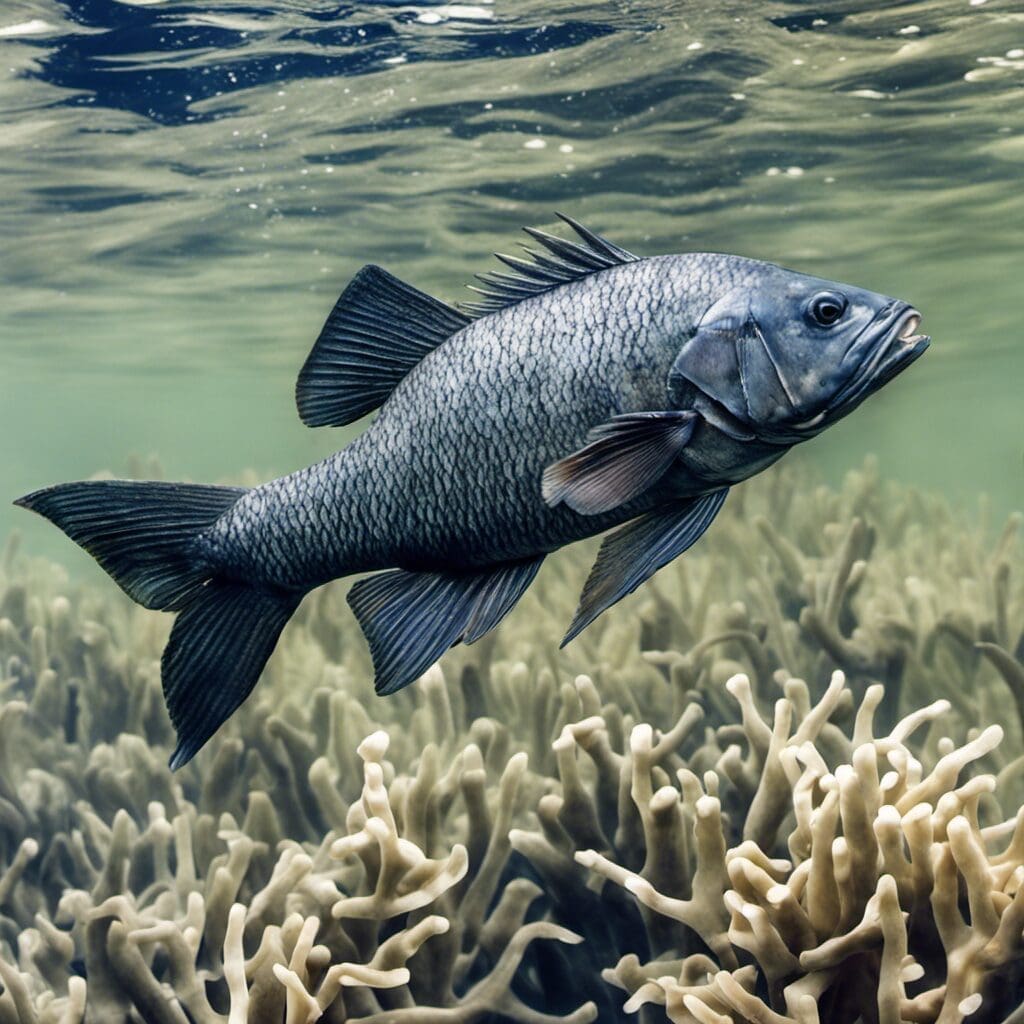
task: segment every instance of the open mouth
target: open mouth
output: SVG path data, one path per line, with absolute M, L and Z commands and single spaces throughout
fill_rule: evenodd
M 918 332 L 921 322 L 921 316 L 915 309 L 909 309 L 902 316 L 888 343 L 883 345 L 882 358 L 876 369 L 874 377 L 871 381 L 873 389 L 884 384 L 925 351 L 930 341 L 930 336 Z
M 894 322 L 890 329 L 882 332 L 874 351 L 864 360 L 858 373 L 843 395 L 838 396 L 843 415 L 891 380 L 924 352 L 930 342 L 929 336 L 917 332 L 922 318 L 918 310 L 905 305 L 893 318 Z
M 897 340 L 904 343 L 915 343 L 927 339 L 926 335 L 916 333 L 921 321 L 921 315 L 915 310 L 909 310 L 905 316 L 904 320 L 898 329 Z
M 856 372 L 844 388 L 834 395 L 829 407 L 811 419 L 794 426 L 798 432 L 817 430 L 826 422 L 832 422 L 846 415 L 866 398 L 878 390 L 900 373 L 926 350 L 930 342 L 929 336 L 917 332 L 923 318 L 917 310 L 902 303 L 894 310 L 887 310 L 880 330 L 875 331 L 876 340 L 871 351 L 863 354 Z

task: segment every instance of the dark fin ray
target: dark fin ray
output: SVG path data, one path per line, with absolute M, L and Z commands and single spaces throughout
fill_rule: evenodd
M 503 565 L 473 573 L 441 573 L 394 570 L 359 580 L 349 590 L 348 601 L 367 639 L 374 665 L 376 693 L 383 695 L 394 693 L 422 675 L 449 647 L 461 641 L 472 642 L 492 628 L 507 614 L 529 585 L 543 557 L 526 562 Z
M 159 482 L 100 480 L 68 483 L 40 490 L 18 499 L 15 504 L 43 515 L 92 555 L 130 597 L 147 608 L 173 611 L 182 607 L 210 576 L 210 569 L 197 559 L 193 548 L 195 536 L 226 512 L 246 491 L 242 488 Z
M 552 506 L 564 503 L 581 514 L 594 515 L 621 506 L 639 495 L 661 477 L 690 440 L 697 420 L 696 414 L 686 411 L 632 413 L 618 416 L 590 431 L 587 446 L 545 468 L 542 479 L 542 494 L 546 503 Z
M 173 771 L 187 763 L 246 698 L 255 685 L 287 622 L 303 596 L 291 591 L 258 589 L 234 582 L 213 581 L 177 617 L 162 658 L 161 667 L 164 696 L 179 741 L 168 763 Z
M 560 284 L 561 278 L 557 271 L 545 267 L 535 254 L 531 253 L 532 259 L 526 259 L 495 252 L 495 257 L 516 273 L 516 279 L 524 277 L 550 285 Z
M 557 214 L 580 238 L 580 242 L 569 241 L 535 228 L 524 228 L 527 234 L 547 250 L 548 255 L 525 249 L 528 260 L 497 254 L 497 258 L 516 273 L 512 274 L 493 272 L 477 276 L 484 287 L 470 287 L 483 297 L 477 302 L 462 304 L 464 310 L 474 316 L 484 316 L 591 274 L 614 266 L 637 261 L 639 257 L 603 238 L 571 218 L 561 214 Z
M 476 604 L 461 641 L 467 644 L 474 643 L 498 625 L 523 595 L 534 579 L 544 559 L 543 555 L 531 560 L 509 564 L 491 575 Z
M 617 261 L 613 261 L 586 246 L 566 240 L 539 229 L 531 228 L 523 228 L 528 235 L 547 249 L 556 259 L 566 265 L 574 265 L 587 272 L 593 272 L 614 265 Z
M 359 580 L 349 590 L 348 601 L 368 641 L 375 672 L 375 690 L 382 695 L 393 693 L 417 679 L 451 646 L 458 641 L 471 617 L 478 596 L 476 576 L 451 576 L 434 573 L 411 573 L 400 569 Z
M 638 257 L 587 228 L 575 219 L 556 211 L 557 216 L 573 230 L 587 245 L 591 251 L 608 259 L 621 263 L 636 261 Z
M 661 568 L 683 553 L 699 539 L 718 513 L 728 492 L 726 488 L 674 506 L 647 514 L 610 534 L 603 542 L 593 567 L 582 592 L 578 610 L 560 646 L 566 645 L 608 608 L 635 590 Z
M 341 426 L 354 421 L 382 404 L 399 381 L 428 353 L 472 321 L 471 317 L 405 283 L 377 266 L 367 265 L 358 272 L 337 301 L 299 375 L 296 387 L 296 400 L 301 420 L 309 426 Z

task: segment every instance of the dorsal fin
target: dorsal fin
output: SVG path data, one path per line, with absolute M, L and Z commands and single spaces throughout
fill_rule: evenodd
M 566 215 L 556 214 L 581 238 L 581 243 L 565 240 L 538 229 L 523 228 L 531 237 L 546 249 L 547 253 L 526 249 L 528 259 L 495 254 L 500 261 L 513 270 L 513 274 L 494 272 L 477 275 L 484 287 L 469 286 L 483 297 L 480 301 L 460 304 L 461 308 L 473 316 L 483 316 L 610 267 L 636 261 L 638 257 L 596 234 Z
M 471 321 L 471 317 L 403 282 L 376 265 L 366 265 L 356 274 L 336 303 L 298 376 L 296 400 L 301 420 L 309 426 L 340 426 L 350 423 L 383 404 L 398 382 L 427 354 Z

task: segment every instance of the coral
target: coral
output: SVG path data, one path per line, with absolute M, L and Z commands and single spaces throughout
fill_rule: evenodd
M 426 749 L 415 778 L 399 777 L 385 760 L 389 737 L 378 730 L 358 745 L 364 780 L 361 796 L 345 811 L 343 828 L 328 830 L 314 851 L 283 837 L 276 810 L 265 794 L 253 793 L 242 826 L 226 811 L 216 821 L 176 795 L 180 811 L 169 819 L 162 803 L 149 803 L 147 827 L 140 829 L 125 809 L 116 811 L 108 828 L 89 807 L 75 807 L 88 836 L 73 829 L 68 845 L 78 857 L 69 872 L 89 887 L 74 887 L 62 876 L 53 920 L 14 897 L 26 867 L 41 852 L 34 839 L 25 839 L 0 885 L 0 904 L 17 934 L 17 966 L 3 962 L 0 1019 L 43 1022 L 89 1020 L 141 1019 L 156 1022 L 333 1021 L 389 1022 L 474 1021 L 493 1014 L 525 1024 L 582 1024 L 596 1016 L 592 1003 L 561 1015 L 533 1010 L 512 991 L 511 983 L 534 940 L 581 941 L 573 932 L 548 921 L 525 921 L 541 890 L 528 879 L 502 879 L 509 850 L 507 834 L 527 758 L 513 755 L 489 795 L 482 751 L 470 742 L 440 780 L 436 747 Z M 441 803 L 452 804 L 458 792 L 466 805 L 466 841 L 432 860 L 420 845 L 443 845 Z M 76 953 L 83 959 L 85 980 L 72 972 Z M 321 758 L 308 773 L 322 778 L 326 765 Z
M 1024 585 L 1015 517 L 996 535 L 955 515 L 943 501 L 883 483 L 870 463 L 834 492 L 792 467 L 737 487 L 707 539 L 557 654 L 560 629 L 569 621 L 593 546 L 554 558 L 501 629 L 469 648 L 457 648 L 413 687 L 384 701 L 374 698 L 368 654 L 336 584 L 305 601 L 255 693 L 194 762 L 173 776 L 164 765 L 174 738 L 160 697 L 159 660 L 169 618 L 136 607 L 109 586 L 74 585 L 56 565 L 23 557 L 12 538 L 0 561 L 0 1022 L 243 1021 L 617 1021 L 636 1009 L 644 1024 L 660 1021 L 1001 1021 L 1020 1000 L 1024 824 L 1014 812 L 1024 801 Z
M 812 704 L 801 681 L 786 679 L 771 722 L 754 707 L 748 677 L 736 675 L 726 685 L 741 706 L 750 763 L 743 765 L 723 749 L 716 770 L 699 779 L 686 767 L 677 769 L 678 789 L 667 783 L 654 790 L 659 770 L 678 744 L 653 743 L 650 726 L 636 725 L 620 770 L 642 824 L 644 848 L 658 854 L 634 872 L 592 848 L 574 853 L 578 864 L 624 888 L 658 916 L 648 926 L 648 946 L 661 958 L 649 965 L 628 954 L 604 976 L 630 993 L 627 1011 L 655 1002 L 678 1024 L 730 1021 L 799 1024 L 866 1021 L 956 1022 L 989 1002 L 1006 1002 L 991 983 L 1007 984 L 1007 967 L 1024 957 L 1024 808 L 1008 821 L 981 826 L 982 801 L 995 793 L 996 779 L 990 773 L 959 781 L 966 767 L 989 756 L 1002 739 L 1001 727 L 993 725 L 960 746 L 943 737 L 932 764 L 922 764 L 909 744 L 916 730 L 941 722 L 951 706 L 943 699 L 903 719 L 884 735 L 875 735 L 874 716 L 884 697 L 881 685 L 870 686 L 845 735 L 848 745 L 821 743 L 823 730 L 850 694 L 838 671 L 819 702 Z M 739 817 L 729 822 L 722 811 L 723 788 L 756 780 L 756 789 Z M 600 719 L 583 723 L 588 754 L 604 725 Z M 701 944 L 713 957 L 695 953 L 665 961 L 664 953 Z M 660 917 L 685 926 L 672 940 Z M 911 997 L 905 990 L 911 980 L 922 990 Z M 740 968 L 742 952 L 755 963 Z M 959 905 L 965 892 L 969 918 Z M 687 878 L 691 895 L 678 891 Z

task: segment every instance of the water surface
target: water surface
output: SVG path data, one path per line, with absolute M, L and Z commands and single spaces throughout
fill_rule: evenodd
M 9 507 L 7 498 L 46 483 L 124 467 L 131 453 L 157 454 L 168 476 L 216 481 L 250 467 L 267 476 L 300 466 L 336 448 L 355 431 L 309 431 L 298 423 L 292 396 L 294 377 L 338 291 L 363 262 L 377 262 L 449 301 L 469 296 L 463 287 L 497 249 L 514 252 L 521 224 L 550 225 L 562 209 L 641 255 L 700 248 L 738 252 L 904 297 L 922 309 L 934 343 L 926 358 L 806 451 L 833 477 L 875 451 L 885 474 L 945 491 L 970 505 L 985 491 L 1001 511 L 1024 505 L 1024 334 L 1019 326 L 1024 223 L 1024 8 L 1005 0 L 945 0 L 876 6 L 858 3 L 568 3 L 501 0 L 463 4 L 6 0 L 0 12 L 0 239 L 2 533 L 17 520 L 35 549 L 56 552 L 74 569 L 88 561 L 57 534 Z

